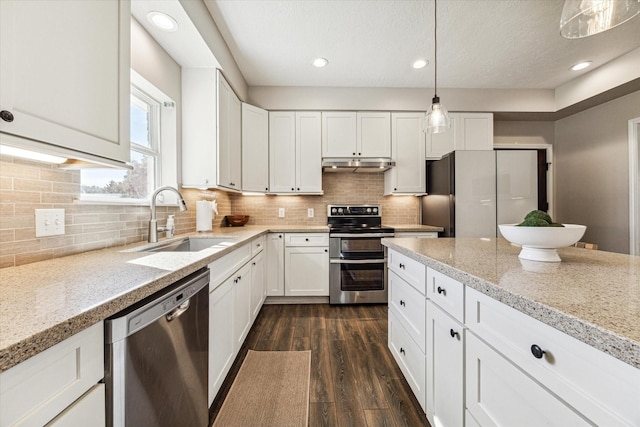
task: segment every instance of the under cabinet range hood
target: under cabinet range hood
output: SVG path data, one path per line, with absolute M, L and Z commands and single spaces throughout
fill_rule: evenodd
M 346 172 L 369 173 L 381 173 L 395 166 L 396 162 L 388 158 L 370 158 L 366 159 L 338 158 L 334 158 L 330 159 L 323 159 L 322 164 L 323 171 L 328 172 Z

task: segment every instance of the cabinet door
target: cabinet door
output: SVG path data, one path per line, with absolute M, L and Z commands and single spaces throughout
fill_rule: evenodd
M 240 134 L 240 102 L 228 83 L 218 70 L 217 114 L 218 116 L 218 132 L 217 137 L 218 153 L 218 186 L 236 190 L 241 190 L 241 171 L 239 165 L 241 157 Z
M 236 276 L 234 275 L 212 291 L 209 296 L 209 331 L 208 404 L 211 405 L 227 374 L 234 360 L 234 339 L 233 326 L 232 322 L 234 318 L 234 280 Z
M 318 112 L 298 112 L 295 114 L 296 122 L 296 192 L 310 193 L 317 192 L 322 192 L 321 138 L 321 114 Z
M 295 153 L 296 147 L 295 112 L 269 112 L 269 173 L 270 177 L 269 184 L 270 192 L 275 193 L 290 193 L 295 191 L 296 177 L 296 168 L 295 170 L 296 157 Z
M 385 172 L 385 194 L 399 194 L 403 193 L 416 194 L 423 194 L 426 189 L 426 163 L 424 159 L 425 135 L 422 129 L 424 117 L 424 113 L 392 113 L 392 157 L 397 165 Z
M 285 296 L 329 296 L 329 259 L 327 247 L 287 247 L 285 250 Z
M 457 120 L 455 124 L 457 128 L 456 130 L 455 147 L 456 150 L 493 150 L 493 115 L 490 113 L 458 113 Z
M 391 114 L 387 112 L 363 112 L 357 114 L 357 156 L 361 157 L 380 158 L 387 158 L 391 157 Z
M 11 134 L 123 162 L 129 162 L 130 6 L 128 1 L 53 2 L 49 1 L 0 1 L 0 109 L 10 111 L 15 118 L 10 123 L 0 119 L 0 132 Z
M 266 280 L 267 296 L 284 296 L 284 233 L 269 233 L 267 237 L 267 268 Z
M 435 134 L 426 133 L 426 159 L 439 159 L 444 155 L 456 150 L 456 146 L 455 142 L 458 129 L 457 125 L 458 119 L 456 113 L 450 114 L 451 128 L 444 132 Z
M 234 308 L 233 312 L 234 348 L 234 356 L 238 352 L 248 333 L 251 325 L 252 318 L 251 295 L 251 265 L 248 263 L 232 276 L 234 280 Z
M 106 425 L 105 402 L 105 384 L 98 384 L 69 407 L 53 421 L 46 426 L 51 427 L 78 426 L 91 426 L 98 427 Z
M 269 152 L 268 113 L 267 111 L 243 102 L 242 107 L 242 191 L 255 192 L 267 192 L 269 184 Z
M 466 406 L 471 414 L 483 427 L 514 426 L 589 426 L 593 425 L 572 409 L 566 405 L 543 387 L 474 335 L 469 332 L 466 337 Z
M 322 112 L 322 157 L 336 158 L 357 156 L 357 141 L 356 112 Z
M 426 410 L 427 416 L 432 425 L 445 426 L 462 426 L 464 417 L 463 383 L 464 379 L 464 333 L 462 325 L 446 314 L 430 301 L 427 301 L 427 340 L 426 397 Z
M 252 322 L 256 318 L 261 308 L 265 298 L 265 275 L 264 256 L 264 252 L 261 252 L 252 259 L 251 266 L 251 316 Z

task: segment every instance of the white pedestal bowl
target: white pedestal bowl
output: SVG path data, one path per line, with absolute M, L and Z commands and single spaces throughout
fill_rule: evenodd
M 586 231 L 586 226 L 574 224 L 564 224 L 564 227 L 537 227 L 519 226 L 515 224 L 500 224 L 499 228 L 502 235 L 505 239 L 512 243 L 522 247 L 519 258 L 527 260 L 547 262 L 561 262 L 556 249 L 571 246 L 580 240 Z

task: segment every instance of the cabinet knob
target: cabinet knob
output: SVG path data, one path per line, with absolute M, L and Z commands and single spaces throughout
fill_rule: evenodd
M 358 156 L 361 156 L 361 153 L 358 153 Z
M 305 241 L 307 242 L 310 240 L 307 238 L 305 238 Z
M 406 304 L 404 300 L 400 300 L 400 305 L 402 306 L 406 306 Z
M 404 355 L 405 353 L 406 355 L 404 348 L 401 347 L 400 349 L 400 353 Z
M 327 251 L 328 253 L 328 249 L 324 249 L 325 254 Z
M 452 329 L 450 329 L 450 335 L 452 338 L 456 338 L 457 336 L 459 339 L 459 333 L 455 331 Z
M 300 188 L 297 188 L 297 191 L 300 191 Z
M 277 236 L 280 238 L 282 238 L 282 235 Z
M 446 296 L 446 289 L 442 288 L 439 285 L 437 288 L 437 293 L 440 294 L 444 294 L 442 295 Z
M 397 188 L 394 188 L 394 191 L 397 191 Z
M 11 122 L 14 120 L 14 116 L 13 115 L 10 111 L 5 110 L 1 110 L 3 111 L 0 111 L 0 117 L 3 121 L 7 122 Z
M 404 269 L 405 269 L 405 265 L 401 263 L 399 264 L 399 268 Z
M 295 191 L 294 188 L 291 188 L 291 191 Z
M 541 359 L 546 352 L 539 347 L 539 346 L 535 344 L 531 346 L 531 352 L 535 358 L 540 359 Z
M 355 156 L 357 154 L 354 152 L 351 154 Z
M 268 187 L 267 188 L 266 186 L 265 191 L 268 191 Z
M 252 265 L 255 266 L 256 264 L 257 263 L 253 262 Z

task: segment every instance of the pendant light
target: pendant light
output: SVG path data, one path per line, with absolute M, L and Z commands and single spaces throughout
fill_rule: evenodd
M 451 123 L 447 109 L 440 103 L 440 99 L 437 95 L 437 0 L 434 0 L 434 96 L 432 100 L 432 104 L 426 115 L 425 126 L 425 131 L 432 134 L 444 132 L 450 128 Z
M 590 36 L 613 28 L 631 19 L 640 13 L 640 2 L 637 0 L 565 0 L 560 22 L 560 32 L 563 37 L 570 39 L 580 38 Z

